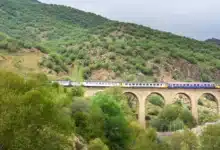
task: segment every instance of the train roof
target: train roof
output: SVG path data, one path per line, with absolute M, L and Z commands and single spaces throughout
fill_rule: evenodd
M 214 82 L 168 82 L 168 84 L 214 84 Z

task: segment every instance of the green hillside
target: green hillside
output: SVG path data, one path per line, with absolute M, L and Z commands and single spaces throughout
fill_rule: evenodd
M 39 63 L 39 67 L 44 68 L 48 68 L 46 72 L 48 74 L 55 72 L 57 78 L 64 78 L 70 76 L 72 68 L 76 65 L 81 67 L 85 79 L 96 80 L 115 80 L 138 81 L 158 81 L 162 80 L 167 81 L 177 80 L 184 81 L 216 81 L 220 80 L 220 47 L 216 45 L 187 38 L 168 33 L 155 30 L 139 25 L 114 21 L 109 20 L 100 16 L 64 6 L 43 4 L 34 0 L 0 0 L 0 32 L 0 52 L 4 52 L 1 49 L 9 50 L 8 55 L 15 52 L 15 50 L 36 48 L 49 55 L 44 55 Z M 9 39 L 9 43 L 17 43 L 15 44 L 7 44 Z M 11 48 L 10 45 L 17 45 Z

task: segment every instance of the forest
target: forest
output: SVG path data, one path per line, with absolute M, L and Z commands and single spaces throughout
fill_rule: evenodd
M 219 59 L 220 55 L 220 46 L 207 42 L 199 41 L 185 37 L 178 36 L 171 33 L 163 32 L 140 25 L 109 20 L 103 17 L 91 13 L 87 13 L 76 9 L 64 6 L 44 4 L 34 0 L 1 0 L 0 5 L 0 33 L 0 52 L 9 52 L 9 56 L 18 51 L 25 49 L 31 49 L 35 48 L 46 54 L 38 63 L 40 68 L 47 68 L 46 74 L 54 74 L 58 79 L 63 78 L 68 78 L 71 73 L 71 66 L 76 65 L 81 67 L 84 75 L 84 79 L 89 80 L 111 80 L 134 81 L 161 81 L 164 75 L 167 80 L 188 81 L 220 81 L 220 63 Z M 101 78 L 96 75 L 100 72 L 104 74 Z M 112 75 L 109 76 L 105 75 L 108 73 Z
M 162 149 L 167 150 L 205 150 L 209 149 L 218 150 L 220 146 L 220 141 L 219 137 L 220 131 L 220 126 L 217 124 L 208 126 L 198 135 L 191 131 L 190 129 L 194 124 L 190 113 L 183 109 L 177 104 L 174 106 L 167 106 L 164 111 L 160 116 L 164 123 L 169 123 L 169 127 L 175 124 L 176 129 L 183 129 L 180 131 L 176 132 L 169 136 L 165 137 L 158 136 L 157 131 L 159 130 L 155 126 L 156 123 L 151 124 L 144 130 L 137 121 L 135 115 L 129 106 L 125 96 L 121 92 L 119 88 L 110 88 L 91 97 L 84 97 L 84 89 L 80 87 L 65 88 L 55 83 L 52 84 L 44 74 L 28 74 L 25 78 L 17 74 L 2 70 L 0 72 L 0 103 L 1 107 L 0 112 L 0 145 L 3 150 L 48 150 L 48 149 L 82 150 L 86 149 L 91 150 L 158 150 Z M 180 113 L 175 114 L 178 107 Z

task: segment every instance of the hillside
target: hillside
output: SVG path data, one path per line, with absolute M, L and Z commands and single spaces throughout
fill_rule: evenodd
M 220 47 L 216 45 L 187 38 L 160 31 L 154 30 L 150 28 L 139 25 L 114 21 L 109 20 L 105 18 L 91 13 L 87 13 L 79 10 L 64 6 L 43 4 L 34 0 L 0 0 L 0 33 L 0 53 L 8 56 L 15 55 L 18 51 L 28 51 L 32 49 L 36 49 L 43 52 L 41 59 L 37 59 L 39 66 L 35 67 L 30 67 L 34 70 L 43 71 L 49 75 L 53 75 L 57 78 L 66 78 L 71 75 L 73 66 L 80 66 L 84 79 L 97 80 L 151 81 L 171 81 L 175 80 L 184 81 L 216 81 L 220 80 Z M 24 67 L 18 71 L 22 72 L 30 71 Z M 0 67 L 9 68 L 14 68 L 1 65 L 2 61 L 0 61 Z M 20 55 L 28 55 L 24 52 Z M 3 64 L 11 64 L 5 62 Z
M 210 38 L 212 39 L 207 39 L 206 42 L 214 43 L 215 44 L 220 45 L 220 40 L 215 38 Z

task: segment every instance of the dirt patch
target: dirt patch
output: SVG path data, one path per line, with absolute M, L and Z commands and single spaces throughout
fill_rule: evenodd
M 9 54 L 5 55 L 0 58 L 0 68 L 15 72 L 20 72 L 18 73 L 27 72 L 42 72 L 42 70 L 39 65 L 39 60 L 40 62 L 41 58 L 44 54 L 39 51 L 35 49 L 30 49 L 32 50 L 23 50 L 17 53 Z
M 116 75 L 112 70 L 100 69 L 98 70 L 96 70 L 92 71 L 91 80 L 104 80 L 102 81 L 111 80 L 115 80 L 116 79 Z

